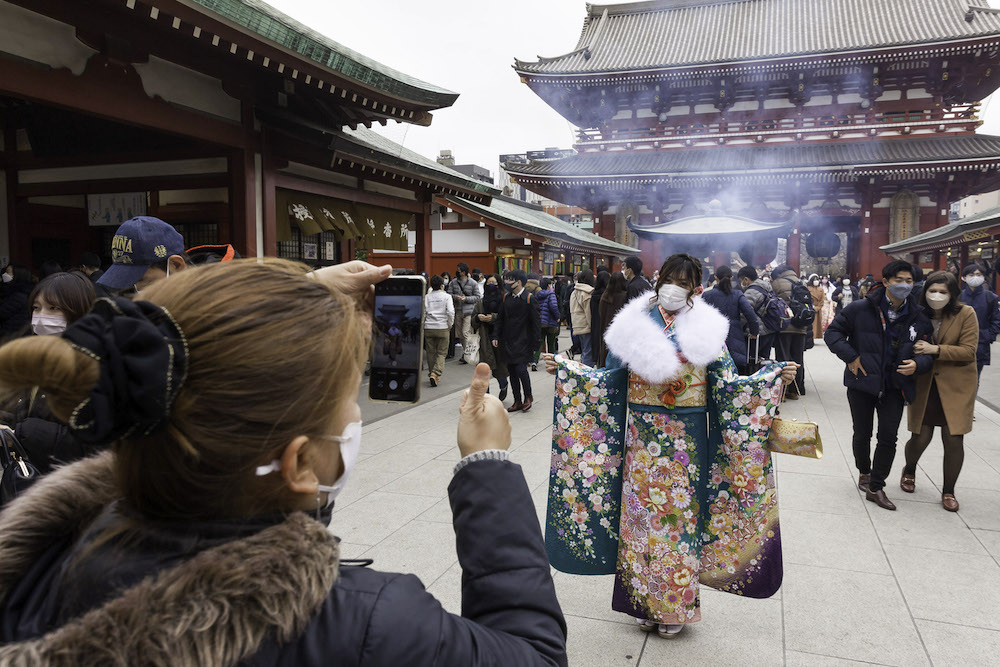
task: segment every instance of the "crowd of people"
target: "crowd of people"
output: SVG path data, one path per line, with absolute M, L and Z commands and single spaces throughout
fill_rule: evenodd
M 737 504 L 755 522 L 777 513 L 770 461 L 743 441 L 737 472 L 722 465 L 706 430 L 711 408 L 731 410 L 723 387 L 760 396 L 763 410 L 806 395 L 805 352 L 818 339 L 843 362 L 859 487 L 878 508 L 896 509 L 886 492 L 904 409 L 910 434 L 899 489 L 914 493 L 918 463 L 939 429 L 944 452 L 943 509 L 958 512 L 956 492 L 982 370 L 1000 330 L 1000 309 L 979 265 L 927 274 L 899 259 L 884 266 L 880 280 L 800 274 L 792 267 L 716 266 L 707 281 L 699 259 L 675 254 L 647 279 L 640 257 L 625 258 L 619 271 L 604 266 L 550 278 L 516 269 L 490 274 L 458 262 L 455 273 L 428 277 L 424 336 L 429 384 L 440 384 L 448 355 L 476 368 L 462 400 L 457 438 L 461 457 L 449 488 L 463 578 L 463 616 L 448 614 L 413 576 L 388 574 L 338 556 L 338 542 L 327 529 L 335 499 L 347 483 L 361 443 L 359 389 L 369 346 L 372 290 L 392 269 L 355 262 L 314 270 L 279 259 L 241 260 L 228 245 L 185 249 L 182 237 L 165 222 L 144 216 L 124 223 L 115 236 L 112 265 L 102 272 L 98 257 L 85 254 L 70 270 L 46 262 L 37 278 L 23 265 L 5 267 L 0 292 L 0 383 L 4 390 L 0 430 L 14 437 L 37 473 L 1 513 L 0 661 L 137 662 L 297 664 L 321 654 L 384 664 L 566 664 L 566 629 L 530 493 L 517 466 L 509 460 L 510 414 L 532 409 L 532 372 L 576 373 L 594 400 L 572 412 L 582 425 L 609 414 L 602 383 L 616 373 L 628 373 L 620 549 L 612 607 L 634 617 L 639 629 L 671 638 L 700 617 L 699 568 L 713 540 L 744 540 L 716 515 L 732 498 L 721 486 L 727 474 L 755 480 Z M 757 565 L 726 579 L 721 590 L 765 598 L 781 584 L 769 535 L 745 546 Z M 557 361 L 562 326 L 570 333 L 564 361 Z M 732 425 L 760 432 L 761 422 Z

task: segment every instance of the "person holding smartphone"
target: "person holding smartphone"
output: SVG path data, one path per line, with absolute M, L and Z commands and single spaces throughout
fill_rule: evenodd
M 487 393 L 490 367 L 480 364 L 458 410 L 457 444 L 461 455 L 449 487 L 462 580 L 462 616 L 447 613 L 416 576 L 384 572 L 341 558 L 333 502 L 348 481 L 362 443 L 358 394 L 371 333 L 373 284 L 387 279 L 392 269 L 354 262 L 308 272 L 303 265 L 270 257 L 207 265 L 149 285 L 140 301 L 104 300 L 59 336 L 34 336 L 0 347 L 0 382 L 17 390 L 39 384 L 54 411 L 81 439 L 110 446 L 110 451 L 65 466 L 42 478 L 0 514 L 0 559 L 7 574 L 0 582 L 0 661 L 25 664 L 109 664 L 566 665 L 566 633 L 532 499 L 520 467 L 509 460 L 511 425 L 500 401 Z

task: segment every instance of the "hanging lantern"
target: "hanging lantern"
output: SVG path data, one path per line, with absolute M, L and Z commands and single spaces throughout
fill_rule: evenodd
M 771 262 L 776 258 L 778 250 L 778 240 L 776 236 L 769 238 L 759 238 L 754 240 L 753 243 L 742 247 L 739 251 L 740 258 L 747 264 L 756 267 L 765 265 Z
M 806 240 L 805 244 L 807 253 L 812 257 L 821 260 L 827 260 L 834 257 L 839 253 L 841 246 L 841 241 L 837 234 L 830 232 L 820 232 L 811 234 Z

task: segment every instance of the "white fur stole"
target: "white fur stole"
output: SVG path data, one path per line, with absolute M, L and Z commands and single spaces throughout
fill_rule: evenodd
M 697 297 L 693 301 L 694 306 L 675 315 L 674 334 L 672 338 L 667 336 L 660 325 L 651 318 L 649 311 L 657 305 L 650 302 L 650 294 L 646 293 L 631 300 L 619 311 L 607 329 L 604 338 L 610 352 L 626 363 L 632 372 L 653 383 L 662 383 L 677 378 L 682 366 L 681 355 L 696 366 L 705 366 L 717 359 L 723 348 L 729 329 L 729 320 L 713 307 Z

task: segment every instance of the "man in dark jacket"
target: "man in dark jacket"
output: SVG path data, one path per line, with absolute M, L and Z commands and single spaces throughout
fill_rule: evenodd
M 631 256 L 624 259 L 623 273 L 627 281 L 627 295 L 629 300 L 645 292 L 650 292 L 652 288 L 646 279 L 642 276 L 643 262 L 638 256 Z
M 793 400 L 805 395 L 804 366 L 804 355 L 807 332 L 807 328 L 790 324 L 786 329 L 777 334 L 775 344 L 775 357 L 777 361 L 793 361 L 799 365 L 795 382 L 787 388 L 786 397 Z M 788 305 L 792 304 L 792 290 L 795 285 L 801 285 L 801 281 L 790 265 L 783 265 L 775 268 L 772 272 L 772 277 L 771 287 L 774 293 Z M 808 335 L 811 335 L 812 327 L 808 328 Z
M 740 286 L 753 309 L 759 332 L 753 351 L 757 353 L 758 359 L 769 359 L 778 333 L 765 325 L 762 317 L 765 313 L 769 302 L 775 296 L 770 286 L 759 275 L 755 268 L 751 266 L 746 266 L 739 269 L 738 276 Z M 747 322 L 748 328 L 751 323 Z
M 977 350 L 977 367 L 980 377 L 984 365 L 990 365 L 991 357 L 990 346 L 1000 334 L 1000 307 L 998 307 L 998 297 L 984 285 L 985 278 L 980 266 L 972 264 L 963 269 L 962 279 L 965 284 L 960 295 L 960 299 L 963 303 L 972 307 L 976 312 L 979 323 L 980 332 Z
M 885 509 L 896 510 L 895 505 L 885 496 L 884 487 L 894 459 L 898 430 L 905 404 L 913 400 L 916 394 L 915 375 L 927 373 L 932 369 L 934 360 L 931 355 L 914 355 L 913 349 L 916 341 L 929 339 L 933 327 L 922 311 L 912 290 L 913 278 L 910 263 L 896 259 L 883 267 L 883 282 L 871 290 L 867 296 L 846 306 L 830 325 L 825 334 L 826 345 L 847 365 L 844 378 L 854 428 L 853 447 L 859 478 L 858 487 L 866 493 L 866 499 Z M 870 456 L 870 445 L 876 412 L 878 416 L 877 442 L 873 461 Z
M 508 369 L 514 402 L 507 412 L 527 411 L 531 408 L 533 399 L 530 377 L 527 367 L 532 360 L 539 343 L 541 331 L 540 316 L 538 305 L 525 288 L 527 278 L 523 270 L 512 270 L 504 278 L 506 284 L 510 286 L 510 292 L 505 295 L 498 312 L 498 316 L 492 332 L 492 342 L 495 347 L 501 346 L 507 357 Z

